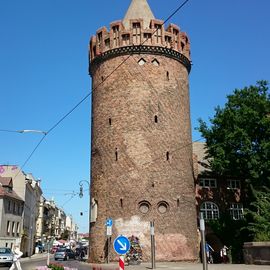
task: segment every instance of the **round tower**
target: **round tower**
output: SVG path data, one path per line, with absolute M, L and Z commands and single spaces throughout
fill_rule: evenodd
M 129 8 L 123 20 L 111 23 L 109 31 L 104 27 L 100 28 L 90 40 L 90 73 L 92 77 L 92 132 L 91 175 L 91 209 L 90 262 L 105 262 L 108 256 L 107 247 L 109 246 L 109 259 L 113 260 L 118 257 L 112 249 L 112 242 L 119 235 L 138 237 L 142 248 L 142 258 L 146 261 L 150 259 L 150 221 L 155 221 L 156 259 L 162 261 L 196 260 L 198 255 L 198 244 L 192 157 L 189 90 L 189 81 L 188 76 L 191 67 L 190 56 L 190 43 L 186 34 L 180 31 L 178 26 L 171 24 L 165 28 L 162 20 L 156 20 L 146 0 L 132 0 Z M 105 223 L 108 218 L 113 219 L 112 237 L 107 240 Z

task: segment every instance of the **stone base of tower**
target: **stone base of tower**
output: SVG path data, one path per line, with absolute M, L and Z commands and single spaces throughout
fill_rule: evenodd
M 199 255 L 199 246 L 198 235 L 195 227 L 192 223 L 189 228 L 186 228 L 186 231 L 179 229 L 178 231 L 174 228 L 170 228 L 171 233 L 162 231 L 160 233 L 157 225 L 155 228 L 155 247 L 156 261 L 163 262 L 170 262 L 183 261 L 194 262 L 198 261 Z M 124 220 L 120 219 L 115 221 L 114 230 L 114 234 L 110 241 L 109 262 L 117 262 L 119 259 L 119 255 L 117 255 L 113 249 L 113 240 L 119 235 L 124 235 L 130 239 L 137 238 L 141 251 L 141 260 L 144 262 L 151 262 L 151 239 L 149 223 L 150 222 L 142 220 L 139 216 L 132 216 L 130 220 Z M 103 233 L 99 239 L 95 239 L 89 258 L 89 262 L 94 263 L 103 263 L 107 262 L 107 255 L 108 253 L 106 249 L 107 245 L 107 240 Z

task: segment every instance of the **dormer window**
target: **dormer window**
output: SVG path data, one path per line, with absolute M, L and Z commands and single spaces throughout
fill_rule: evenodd
M 98 45 L 100 49 L 102 46 L 102 32 L 101 32 L 99 33 L 98 33 L 97 37 L 98 35 Z
M 160 64 L 158 60 L 157 59 L 153 59 L 155 60 L 152 60 L 152 64 L 155 66 L 159 66 Z
M 141 27 L 139 22 L 135 22 L 137 23 L 133 23 L 132 26 L 132 32 L 133 40 L 133 44 L 140 44 L 141 42 Z
M 167 47 L 170 47 L 171 46 L 172 38 L 169 36 L 165 36 L 165 42 Z
M 151 33 L 144 33 L 143 35 L 144 41 L 143 39 L 143 44 L 151 44 Z
M 162 26 L 159 24 L 155 24 L 155 32 L 154 34 L 156 43 L 161 43 L 162 41 Z
M 178 37 L 179 31 L 177 29 L 173 29 L 174 40 L 175 44 L 175 49 L 179 48 L 178 47 Z
M 113 37 L 113 45 L 116 47 L 120 45 L 119 42 L 119 26 L 117 25 L 112 27 Z
M 122 37 L 123 45 L 129 45 L 130 43 L 130 35 L 128 34 L 123 34 Z
M 142 58 L 138 61 L 139 66 L 140 65 L 141 66 L 145 64 L 146 62 L 146 60 Z
M 110 39 L 108 38 L 106 39 L 105 40 L 105 48 L 108 49 L 110 48 Z

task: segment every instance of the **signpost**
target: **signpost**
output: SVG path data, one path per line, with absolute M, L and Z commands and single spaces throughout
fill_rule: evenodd
M 202 258 L 203 266 L 203 270 L 208 270 L 207 260 L 206 258 L 205 241 L 205 223 L 204 219 L 203 214 L 204 213 L 200 212 L 200 223 L 201 239 L 201 244 Z
M 106 221 L 106 226 L 108 227 L 112 227 L 113 223 L 112 219 L 110 218 L 109 217 Z
M 124 236 L 120 235 L 115 239 L 113 244 L 114 248 L 115 251 L 120 255 L 119 262 L 119 270 L 124 270 L 124 255 L 129 251 L 130 247 L 130 242 L 128 238 Z
M 112 232 L 112 228 L 113 222 L 111 218 L 108 218 L 106 221 L 106 227 L 107 243 L 107 263 L 109 263 L 109 259 L 110 247 L 110 243 Z
M 150 221 L 150 227 L 151 243 L 151 255 L 152 269 L 155 269 L 156 268 L 155 259 L 155 240 L 154 225 L 154 221 Z

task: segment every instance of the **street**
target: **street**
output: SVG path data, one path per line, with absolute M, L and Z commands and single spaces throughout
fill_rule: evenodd
M 21 261 L 21 265 L 23 270 L 35 270 L 37 266 L 45 266 L 47 263 L 47 254 L 44 253 L 37 256 L 32 256 L 32 258 L 22 258 Z M 53 263 L 57 263 L 62 265 L 66 267 L 69 267 L 73 269 L 89 270 L 91 268 L 90 265 L 76 260 L 60 261 L 55 261 L 51 254 L 50 258 L 50 262 Z M 10 268 L 6 267 L 1 267 L 0 269 L 3 270 L 7 270 Z
M 52 254 L 50 258 L 50 263 L 58 263 L 62 265 L 73 269 L 84 270 L 118 270 L 118 263 L 102 264 L 89 264 L 84 262 L 80 262 L 76 260 L 60 261 L 54 261 Z M 165 270 L 203 270 L 203 267 L 201 263 L 196 263 L 174 262 L 157 262 L 156 269 Z M 208 270 L 264 270 L 269 269 L 269 265 L 255 265 L 233 264 L 208 264 Z M 47 253 L 35 255 L 30 258 L 22 258 L 21 261 L 22 270 L 36 270 L 36 267 L 41 266 L 45 266 L 47 263 Z M 143 263 L 139 265 L 124 266 L 126 270 L 147 270 L 151 269 L 151 263 Z M 10 268 L 1 266 L 0 270 L 7 270 Z

